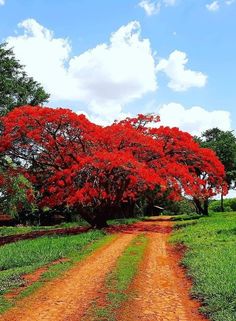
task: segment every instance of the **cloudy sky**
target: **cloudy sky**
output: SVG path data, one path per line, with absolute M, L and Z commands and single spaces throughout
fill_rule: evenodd
M 218 127 L 224 130 L 236 128 L 236 0 L 157 0 L 59 0 L 0 0 L 0 39 L 7 42 L 13 48 L 17 57 L 25 66 L 27 72 L 43 84 L 45 88 L 51 95 L 49 106 L 58 106 L 71 107 L 74 111 L 86 113 L 90 119 L 101 124 L 108 124 L 114 120 L 139 113 L 154 112 L 160 114 L 163 125 L 177 126 L 193 134 L 199 134 L 210 127 Z

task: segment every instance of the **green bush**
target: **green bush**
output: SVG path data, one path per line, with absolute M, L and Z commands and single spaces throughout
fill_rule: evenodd
M 236 198 L 231 198 L 233 199 L 229 199 L 230 203 L 230 208 L 231 206 L 232 211 L 236 211 Z
M 231 212 L 236 211 L 236 198 L 231 198 L 233 199 L 225 199 L 224 202 L 224 211 L 227 212 Z M 221 212 L 221 201 L 219 200 L 212 200 L 214 201 L 210 201 L 209 208 L 210 211 L 213 212 Z
M 175 215 L 184 214 L 192 214 L 196 213 L 195 207 L 194 206 L 191 200 L 190 200 L 183 198 L 181 201 L 173 202 L 166 203 L 164 214 L 171 214 Z

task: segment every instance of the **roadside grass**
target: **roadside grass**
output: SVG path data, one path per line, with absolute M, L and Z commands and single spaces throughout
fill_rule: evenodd
M 28 287 L 21 293 L 19 297 L 26 296 L 33 292 L 45 282 L 45 281 L 53 279 L 61 274 L 75 263 L 81 260 L 98 248 L 115 238 L 115 235 L 107 235 L 101 231 L 95 230 L 89 232 L 71 236 L 60 236 L 42 237 L 37 239 L 21 241 L 5 245 L 0 248 L 0 313 L 2 313 L 16 302 L 13 300 L 8 300 L 3 296 L 12 289 L 22 286 L 25 282 L 21 276 L 25 274 L 31 273 L 41 267 L 51 263 L 56 260 L 63 258 L 67 258 L 70 260 L 49 266 L 47 270 L 40 278 L 40 279 Z
M 117 311 L 125 301 L 132 295 L 128 293 L 128 289 L 138 271 L 148 241 L 147 237 L 143 233 L 134 239 L 119 258 L 116 265 L 115 269 L 106 277 L 104 289 L 105 295 L 104 302 L 94 301 L 90 310 L 83 320 L 86 320 L 89 316 L 89 320 L 98 321 L 113 321 L 117 320 L 116 315 Z
M 216 321 L 236 321 L 236 212 L 222 213 L 212 214 L 210 217 L 202 218 L 187 226 L 183 224 L 183 228 L 177 230 L 170 240 L 175 243 L 182 243 L 186 245 L 188 249 L 183 259 L 183 263 L 187 270 L 193 281 L 192 296 L 198 299 L 202 302 L 201 312 L 205 314 L 210 319 Z
M 139 222 L 144 218 L 122 218 L 120 219 L 116 219 L 108 220 L 108 225 L 117 225 L 132 224 Z
M 32 232 L 37 231 L 42 231 L 54 229 L 67 228 L 73 228 L 81 226 L 89 226 L 89 224 L 85 221 L 81 219 L 81 220 L 77 222 L 73 222 L 63 223 L 55 225 L 49 226 L 4 226 L 0 227 L 0 237 L 14 235 L 23 234 Z M 138 222 L 142 220 L 142 218 L 124 218 L 120 219 L 116 219 L 108 220 L 108 224 L 111 225 L 115 225 L 132 224 Z
M 177 215 L 173 215 L 171 219 L 171 220 L 176 222 L 177 221 L 181 221 L 179 222 L 183 221 L 196 220 L 200 218 L 201 218 L 201 216 L 197 214 L 181 214 Z
M 80 220 L 82 221 L 76 222 L 63 223 L 51 226 L 4 226 L 0 227 L 0 237 L 12 235 L 23 234 L 32 232 L 37 231 L 41 231 L 53 229 L 67 228 L 71 228 L 81 226 L 89 226 L 87 222 Z

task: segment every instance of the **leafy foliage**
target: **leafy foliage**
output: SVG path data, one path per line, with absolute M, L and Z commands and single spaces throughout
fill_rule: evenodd
M 27 76 L 26 72 L 23 70 L 23 66 L 17 61 L 12 50 L 7 48 L 5 44 L 0 44 L 0 114 L 2 115 L 13 109 L 14 107 L 19 106 L 26 105 L 24 104 L 38 105 L 46 101 L 50 97 L 44 90 L 42 86 L 31 77 Z
M 164 213 L 174 215 L 184 214 L 187 215 L 191 215 L 195 213 L 195 208 L 193 203 L 191 200 L 183 198 L 183 199 L 173 202 L 175 201 L 169 201 L 167 200 Z
M 223 131 L 217 128 L 213 128 L 204 132 L 200 138 L 200 143 L 203 147 L 210 148 L 215 151 L 225 168 L 226 174 L 226 180 L 229 187 L 231 186 L 234 187 L 236 182 L 236 138 L 232 131 Z
M 0 198 L 0 208 L 3 213 L 10 215 L 15 218 L 19 218 L 19 215 L 22 211 L 30 213 L 35 212 L 37 208 L 35 201 L 35 194 L 33 186 L 31 182 L 22 174 L 18 172 L 16 167 L 11 162 L 5 163 L 4 169 L 0 168 L 0 185 L 1 189 Z
M 226 212 L 231 212 L 236 211 L 236 198 L 231 198 L 233 199 L 225 199 L 224 202 L 224 207 Z M 221 201 L 219 200 L 214 200 L 210 202 L 209 206 L 209 210 L 213 212 L 221 212 L 222 210 L 221 205 Z

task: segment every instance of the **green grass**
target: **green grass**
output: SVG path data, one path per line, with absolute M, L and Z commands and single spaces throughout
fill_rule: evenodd
M 76 262 L 81 260 L 106 242 L 110 242 L 115 236 L 111 235 L 105 235 L 104 232 L 98 230 L 71 236 L 64 236 L 42 237 L 37 239 L 21 241 L 0 247 L 0 313 L 4 312 L 13 302 L 7 301 L 3 295 L 13 288 L 18 287 L 24 284 L 24 280 L 20 277 L 24 274 L 33 272 L 38 268 L 61 258 L 69 258 L 69 261 L 50 266 L 48 270 L 42 275 L 41 279 L 24 290 L 21 295 L 22 296 L 28 295 L 41 285 L 44 281 L 54 278 L 62 273 Z
M 141 218 L 122 218 L 120 219 L 116 219 L 108 220 L 108 225 L 117 225 L 132 224 L 139 222 L 143 219 Z
M 117 310 L 121 307 L 122 303 L 129 298 L 128 289 L 130 285 L 138 271 L 148 240 L 146 236 L 142 234 L 136 237 L 125 250 L 118 260 L 116 267 L 107 277 L 105 283 L 105 289 L 106 295 L 105 302 L 107 302 L 106 306 L 101 306 L 98 302 L 94 302 L 91 309 L 89 313 L 90 320 L 97 321 L 116 321 L 116 316 Z M 84 320 L 87 320 L 87 315 Z
M 187 268 L 189 275 L 193 278 L 194 284 L 192 291 L 192 295 L 202 301 L 202 306 L 201 311 L 212 320 L 217 321 L 236 321 L 236 213 L 218 213 L 206 218 L 201 218 L 195 221 L 194 225 L 189 225 L 176 231 L 172 238 L 172 242 L 179 243 L 184 243 L 189 248 L 182 262 Z
M 67 228 L 83 226 L 88 226 L 88 224 L 84 221 L 80 220 L 82 221 L 76 222 L 66 223 L 62 223 L 57 225 L 51 226 L 4 226 L 0 227 L 0 237 L 5 236 L 21 234 L 27 233 L 35 231 L 41 231 L 53 229 Z
M 85 221 L 81 219 L 79 222 L 75 222 L 63 223 L 57 225 L 51 226 L 6 226 L 0 227 L 0 237 L 14 235 L 28 233 L 36 231 L 41 231 L 53 229 L 68 228 L 70 228 L 82 226 L 89 226 L 89 224 Z M 123 219 L 118 219 L 108 220 L 108 224 L 111 225 L 115 225 L 132 224 L 140 221 L 142 219 L 136 218 L 121 218 Z
M 179 215 L 173 215 L 171 219 L 173 221 L 181 221 L 179 222 L 183 221 L 196 220 L 202 217 L 197 214 L 181 214 Z

